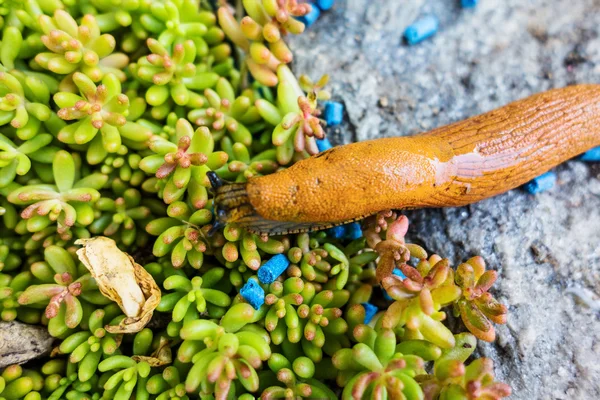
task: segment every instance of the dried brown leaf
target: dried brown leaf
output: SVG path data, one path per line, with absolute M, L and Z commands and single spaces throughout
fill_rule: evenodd
M 166 365 L 171 364 L 172 360 L 172 354 L 171 349 L 169 345 L 169 341 L 161 336 L 159 346 L 150 356 L 144 356 L 136 355 L 132 356 L 132 359 L 138 362 L 143 361 L 147 362 L 151 367 L 158 367 Z
M 86 267 L 96 281 L 102 294 L 117 303 L 126 316 L 117 326 L 106 326 L 107 331 L 113 333 L 132 333 L 139 332 L 150 320 L 154 310 L 159 304 L 161 297 L 161 291 L 150 274 L 130 256 L 118 249 L 114 240 L 100 236 L 89 239 L 79 239 L 74 243 L 84 245 L 76 252 L 80 260 Z

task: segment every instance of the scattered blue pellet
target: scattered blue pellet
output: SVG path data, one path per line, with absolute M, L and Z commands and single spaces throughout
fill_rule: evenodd
M 439 27 L 439 21 L 434 15 L 429 15 L 421 18 L 416 21 L 405 30 L 404 35 L 409 45 L 413 45 L 418 43 L 434 35 L 437 31 Z
M 362 231 L 359 223 L 354 222 L 349 224 L 336 226 L 328 229 L 327 228 L 326 232 L 328 236 L 337 239 L 343 239 L 354 240 L 362 237 Z
M 532 194 L 536 194 L 551 189 L 555 185 L 556 181 L 556 174 L 553 172 L 548 172 L 544 174 L 535 178 L 529 182 L 524 185 L 525 190 Z
M 343 104 L 338 102 L 333 101 L 329 101 L 325 103 L 324 117 L 326 122 L 328 126 L 335 126 L 341 124 L 343 120 L 343 114 L 344 108 Z
M 346 238 L 350 240 L 355 240 L 363 236 L 362 231 L 360 224 L 356 222 L 344 226 L 346 227 L 345 228 L 346 232 Z
M 319 7 L 311 7 L 311 11 L 307 14 L 303 16 L 297 17 L 298 20 L 306 25 L 306 27 L 309 27 L 314 24 L 319 17 L 320 15 L 320 11 Z
M 363 303 L 362 304 L 365 309 L 365 313 L 364 324 L 369 324 L 378 311 L 377 307 L 367 302 Z
M 341 239 L 345 237 L 346 233 L 346 228 L 344 225 L 340 225 L 327 229 L 326 232 L 328 236 L 337 239 Z
M 331 149 L 333 147 L 331 143 L 328 138 L 323 138 L 325 139 L 317 139 L 316 142 L 318 149 L 321 152 Z
M 599 162 L 600 160 L 600 147 L 596 147 L 588 151 L 582 155 L 580 156 L 580 160 L 584 161 L 593 162 Z
M 400 277 L 402 280 L 406 279 L 406 277 L 402 271 L 400 269 L 396 268 L 393 270 L 393 274 Z
M 335 0 L 316 0 L 315 3 L 316 6 L 322 11 L 326 11 L 332 8 L 335 2 Z
M 478 2 L 478 0 L 461 0 L 461 4 L 462 8 L 473 8 L 477 6 Z
M 243 287 L 241 288 L 240 293 L 243 298 L 254 308 L 257 310 L 264 304 L 265 293 L 261 286 L 259 285 L 257 281 L 253 279 L 249 279 Z
M 289 266 L 290 262 L 286 256 L 282 254 L 279 254 L 274 256 L 266 262 L 259 268 L 258 273 L 258 277 L 261 283 L 265 284 L 269 284 L 275 281 Z

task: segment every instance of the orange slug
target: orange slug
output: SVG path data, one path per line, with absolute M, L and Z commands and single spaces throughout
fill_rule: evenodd
M 218 223 L 234 222 L 253 233 L 271 235 L 317 230 L 360 219 L 386 209 L 408 209 L 430 207 L 453 207 L 467 205 L 516 188 L 564 161 L 600 144 L 600 85 L 577 85 L 538 94 L 475 117 L 411 137 L 382 138 L 335 147 L 312 157 L 298 162 L 289 168 L 271 175 L 252 178 L 245 183 L 224 183 L 214 174 L 209 175 L 215 194 L 215 203 Z

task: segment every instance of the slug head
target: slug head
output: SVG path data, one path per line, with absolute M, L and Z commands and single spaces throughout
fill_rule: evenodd
M 219 178 L 216 173 L 211 171 L 206 174 L 210 181 L 214 195 L 213 204 L 215 215 L 215 221 L 209 233 L 210 235 L 228 223 L 234 223 L 252 233 L 263 236 L 276 235 L 293 234 L 329 228 L 333 226 L 352 221 L 344 221 L 337 223 L 329 223 L 317 222 L 317 223 L 293 221 L 282 221 L 270 219 L 260 215 L 252 204 L 249 197 L 247 189 L 248 183 L 228 183 Z M 261 179 L 260 177 L 250 179 Z
M 250 204 L 246 190 L 246 183 L 229 183 L 223 180 L 214 172 L 210 171 L 207 176 L 211 184 L 214 197 L 213 204 L 215 216 L 215 222 L 211 231 L 217 230 L 222 227 L 227 223 L 236 222 L 240 221 L 246 216 L 255 214 L 254 207 Z

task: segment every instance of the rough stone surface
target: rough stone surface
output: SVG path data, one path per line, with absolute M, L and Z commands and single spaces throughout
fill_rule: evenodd
M 408 135 L 460 120 L 543 90 L 580 82 L 597 82 L 600 75 L 600 0 L 482 0 L 475 10 L 461 10 L 458 0 L 420 0 L 398 1 L 368 0 L 340 0 L 332 11 L 325 13 L 306 35 L 293 40 L 296 71 L 315 77 L 330 72 L 334 96 L 346 105 L 347 122 L 332 135 L 338 143 L 384 136 Z M 510 306 L 509 324 L 499 327 L 496 343 L 479 345 L 480 354 L 495 359 L 497 377 L 513 386 L 513 399 L 600 399 L 600 326 L 596 293 L 600 293 L 600 166 L 571 161 L 557 168 L 559 185 L 550 191 L 533 197 L 519 189 L 465 208 L 438 210 L 422 210 L 409 213 L 412 223 L 410 234 L 414 240 L 456 262 L 480 254 L 501 274 L 494 294 Z M 441 29 L 434 38 L 414 47 L 408 46 L 401 41 L 402 32 L 417 16 L 433 12 L 441 21 Z
M 47 354 L 50 352 L 54 339 L 48 332 L 47 328 L 42 326 L 28 325 L 15 321 L 9 322 L 0 322 L 0 369 L 12 364 L 21 364 L 33 359 Z

